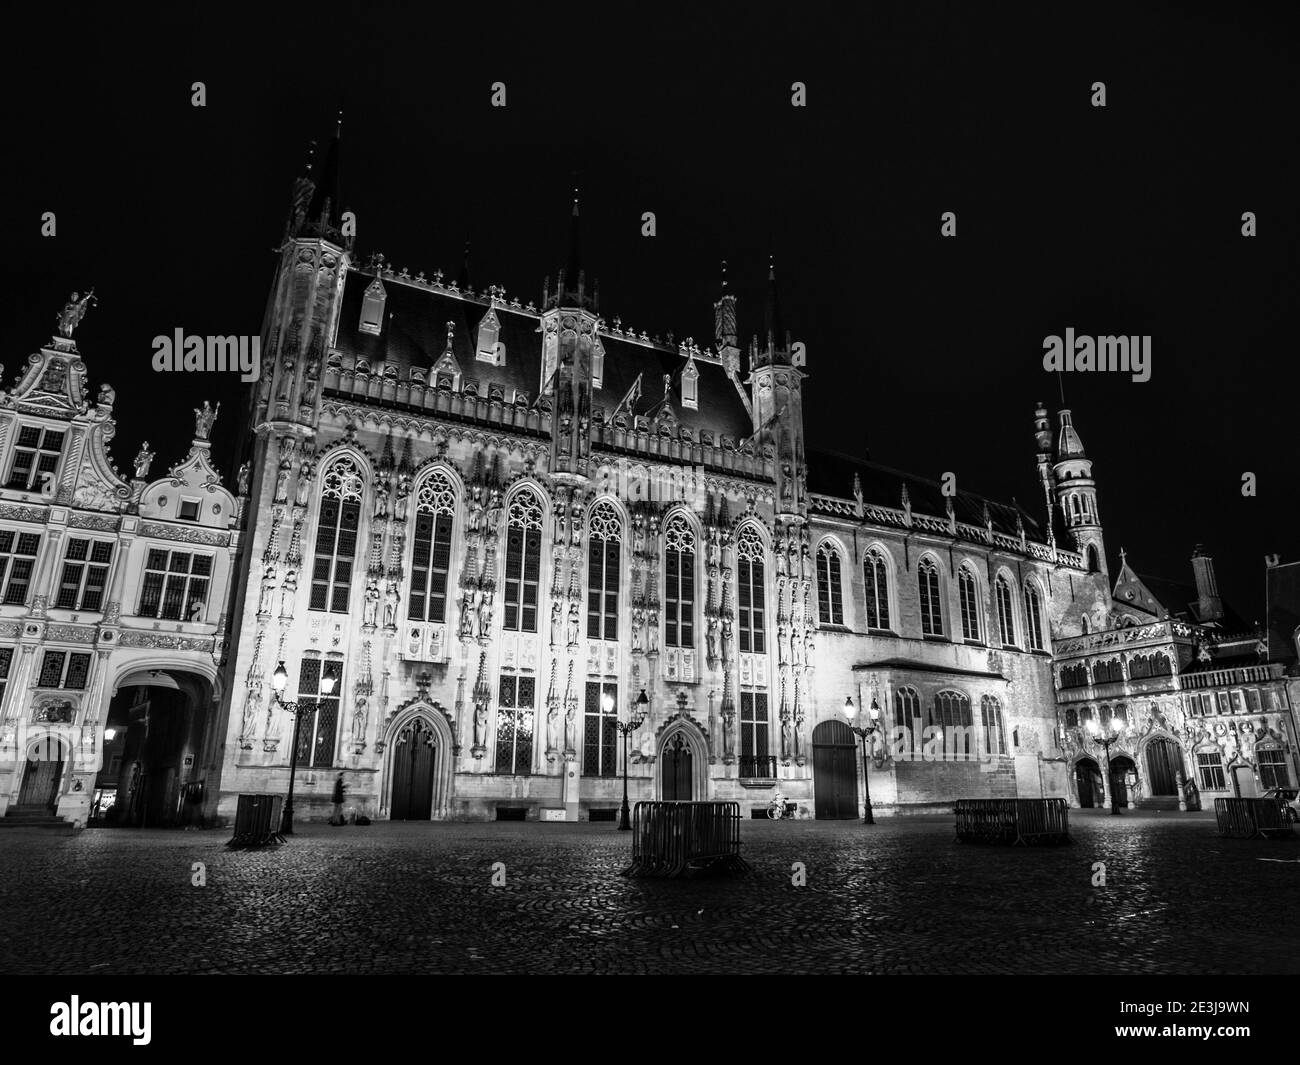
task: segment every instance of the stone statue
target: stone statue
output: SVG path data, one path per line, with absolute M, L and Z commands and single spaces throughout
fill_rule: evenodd
M 718 632 L 718 619 L 711 616 L 708 620 L 706 635 L 707 656 L 710 661 L 716 661 L 718 654 L 717 644 Z
M 282 586 L 281 607 L 281 617 L 291 617 L 293 613 L 293 604 L 296 593 L 297 579 L 297 567 L 290 565 L 287 570 Z
M 569 648 L 577 648 L 579 640 L 580 612 L 577 602 L 571 602 L 568 617 L 568 637 L 567 642 Z
M 646 538 L 644 524 L 643 520 L 637 519 L 633 524 L 633 552 L 634 556 L 642 556 L 645 551 Z
M 367 701 L 366 696 L 358 696 L 355 704 L 352 725 L 352 737 L 355 744 L 364 744 L 368 720 Z
M 803 640 L 796 631 L 792 634 L 790 650 L 791 656 L 791 664 L 796 667 L 802 665 L 803 651 Z
M 396 626 L 397 610 L 400 596 L 395 581 L 389 581 L 385 594 L 385 604 L 384 608 L 385 628 L 391 628 Z
M 788 629 L 783 625 L 778 626 L 778 661 L 779 665 L 783 666 L 787 665 L 790 659 L 790 635 Z
M 277 478 L 274 501 L 280 503 L 287 503 L 288 485 L 291 469 L 291 459 L 286 455 L 281 462 Z
M 201 440 L 208 440 L 212 428 L 219 413 L 220 405 L 219 402 L 214 410 L 205 399 L 202 408 L 194 408 L 195 422 L 195 438 Z
M 732 647 L 732 620 L 729 616 L 722 619 L 722 651 L 724 659 L 730 661 L 730 655 Z
M 644 611 L 638 608 L 632 612 L 631 643 L 631 649 L 634 654 L 643 652 L 643 630 L 645 619 Z
M 487 734 L 487 706 L 485 702 L 479 702 L 475 704 L 474 719 L 475 746 L 485 746 Z
M 376 625 L 380 593 L 377 582 L 374 578 L 370 578 L 366 588 L 363 609 L 363 624 L 370 626 Z
M 156 454 L 149 449 L 148 441 L 144 441 L 139 452 L 133 461 L 134 463 L 135 477 L 138 479 L 145 479 L 148 475 L 150 466 Z
M 109 384 L 101 384 L 99 394 L 97 398 L 97 404 L 105 406 L 112 406 L 115 401 L 115 391 Z
M 410 487 L 410 480 L 404 477 L 399 481 L 394 511 L 395 519 L 401 521 L 405 520 L 409 503 Z
M 478 622 L 478 634 L 480 638 L 489 638 L 491 633 L 492 607 L 492 598 L 487 593 L 483 593 L 478 604 L 477 614 Z
M 58 331 L 63 337 L 71 338 L 75 330 L 87 312 L 90 301 L 97 301 L 92 288 L 81 298 L 77 292 L 73 292 L 70 301 L 66 303 L 62 311 L 58 316 Z
M 461 615 L 459 632 L 462 637 L 468 637 L 473 635 L 474 612 L 473 607 L 474 594 L 472 590 L 465 590 L 461 605 Z
M 660 636 L 659 615 L 657 611 L 652 611 L 649 616 L 648 621 L 647 638 L 648 652 L 656 655 L 659 651 L 659 642 Z
M 239 496 L 244 497 L 248 495 L 249 491 L 250 463 L 246 461 L 240 467 L 237 476 L 237 492 Z
M 376 506 L 374 514 L 374 519 L 376 522 L 384 520 L 388 517 L 388 486 L 384 483 L 380 483 L 376 485 Z
M 503 508 L 501 496 L 499 491 L 493 490 L 491 494 L 486 516 L 488 534 L 494 536 L 497 532 Z
M 261 587 L 258 614 L 269 614 L 272 608 L 274 592 L 276 584 L 276 568 L 274 564 L 268 564 L 265 568 Z
M 311 485 L 311 468 L 309 463 L 303 462 L 299 469 L 295 501 L 297 506 L 305 506 L 309 497 Z
M 563 609 L 561 601 L 557 597 L 553 602 L 551 616 L 551 628 L 550 645 L 553 649 L 559 646 L 562 634 L 563 620 Z
M 259 689 L 247 691 L 245 705 L 242 717 L 241 740 L 247 742 L 253 738 L 256 726 L 256 719 L 261 697 Z

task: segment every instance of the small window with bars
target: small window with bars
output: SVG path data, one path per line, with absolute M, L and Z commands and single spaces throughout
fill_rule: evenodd
M 37 688 L 61 688 L 71 690 L 82 690 L 86 688 L 91 657 L 89 653 L 72 652 L 57 650 L 45 650 L 37 682 Z
M 1280 748 L 1262 748 L 1257 748 L 1258 768 L 1261 785 L 1265 789 L 1290 787 L 1290 781 L 1284 753 Z
M 101 610 L 114 545 L 110 542 L 73 537 L 67 543 L 61 577 L 54 604 L 56 608 L 95 611 Z
M 149 549 L 138 615 L 166 620 L 184 620 L 200 615 L 205 604 L 212 574 L 213 556 L 181 551 L 169 551 L 161 549 Z
M 31 577 L 40 543 L 40 534 L 20 532 L 12 530 L 0 530 L 0 586 L 3 590 L 2 600 L 5 605 L 25 605 L 29 589 Z
M 1203 790 L 1226 790 L 1226 784 L 1221 755 L 1217 752 L 1198 752 L 1197 757 L 1198 767 L 1201 778 Z
M 5 717 L 4 701 L 12 666 L 14 647 L 0 647 L 0 721 Z
M 44 484 L 43 474 L 56 475 L 67 431 L 28 425 L 20 427 L 6 486 L 11 489 L 27 490 L 38 489 Z

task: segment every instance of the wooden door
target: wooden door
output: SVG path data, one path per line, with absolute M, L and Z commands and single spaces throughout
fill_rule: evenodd
M 1233 769 L 1235 789 L 1238 797 L 1243 798 L 1253 798 L 1258 796 L 1254 771 L 1249 765 L 1238 765 Z
M 27 760 L 17 805 L 41 806 L 52 810 L 56 807 L 58 786 L 61 778 L 62 764 L 62 748 L 59 748 L 59 756 L 57 760 L 46 758 Z
M 1150 742 L 1146 751 L 1146 756 L 1150 794 L 1154 796 L 1174 796 L 1178 795 L 1177 776 L 1181 761 L 1177 744 L 1166 738 L 1157 738 Z
M 390 820 L 430 820 L 434 771 L 437 753 L 432 728 L 417 718 L 399 733 L 393 755 L 393 785 L 390 806 Z
M 691 801 L 693 797 L 693 761 L 691 748 L 682 733 L 678 731 L 664 746 L 661 756 L 661 791 L 663 801 Z
M 1076 780 L 1079 800 L 1081 808 L 1093 808 L 1101 805 L 1103 798 L 1100 773 L 1095 762 L 1085 759 L 1076 764 Z
M 830 720 L 819 725 L 813 730 L 814 810 L 817 819 L 851 819 L 858 817 L 857 762 L 857 749 L 853 733 L 843 721 Z

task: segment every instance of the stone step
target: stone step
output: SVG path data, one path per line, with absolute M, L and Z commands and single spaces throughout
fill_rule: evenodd
M 1138 800 L 1134 805 L 1136 809 L 1153 810 L 1178 810 L 1179 802 L 1177 796 L 1153 796 Z

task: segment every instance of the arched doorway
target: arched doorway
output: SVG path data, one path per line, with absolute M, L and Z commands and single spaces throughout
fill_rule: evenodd
M 1155 737 L 1147 744 L 1145 755 L 1149 792 L 1151 796 L 1178 796 L 1178 786 L 1177 777 L 1182 765 L 1181 753 L 1178 744 L 1171 739 L 1163 737 Z
M 1078 761 L 1075 768 L 1077 793 L 1080 807 L 1085 808 L 1101 807 L 1104 802 L 1104 794 L 1102 776 L 1096 760 L 1084 757 Z
M 390 820 L 431 820 L 434 777 L 438 753 L 435 733 L 430 723 L 416 716 L 398 732 L 392 756 L 393 781 L 390 804 Z
M 1130 805 L 1128 780 L 1131 774 L 1136 774 L 1136 765 L 1132 759 L 1124 755 L 1115 755 L 1110 758 L 1110 780 L 1113 804 L 1123 808 Z
M 693 799 L 693 758 L 690 744 L 682 731 L 678 731 L 665 742 L 660 754 L 661 776 L 661 798 L 666 801 L 689 801 Z
M 54 811 L 57 805 L 59 788 L 64 764 L 64 749 L 61 741 L 51 735 L 44 740 L 32 744 L 27 751 L 26 762 L 16 804 L 16 812 L 23 811 L 49 813 Z
M 814 779 L 814 812 L 817 819 L 852 819 L 858 817 L 857 766 L 857 749 L 851 729 L 844 721 L 831 720 L 820 723 L 813 731 L 812 740 Z

